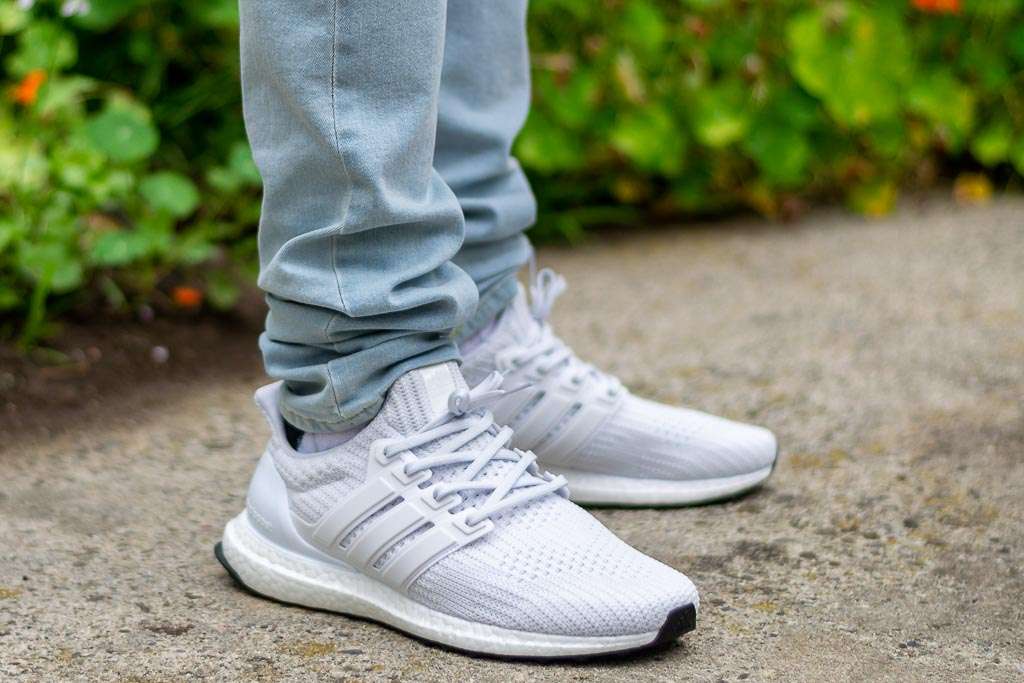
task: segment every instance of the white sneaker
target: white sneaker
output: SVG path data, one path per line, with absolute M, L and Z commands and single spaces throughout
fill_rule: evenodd
M 494 406 L 495 420 L 514 429 L 513 446 L 534 451 L 544 467 L 567 478 L 572 500 L 584 504 L 641 505 L 675 505 L 696 504 L 731 497 L 761 484 L 770 476 L 777 458 L 777 442 L 771 431 L 692 410 L 668 406 L 631 395 L 618 380 L 580 361 L 569 347 L 554 335 L 546 320 L 554 300 L 565 287 L 563 278 L 546 268 L 533 279 L 529 303 L 523 289 L 498 320 L 494 328 L 464 354 L 463 372 L 470 382 L 495 370 L 504 374 L 507 386 L 530 385 L 527 389 L 509 394 Z
M 581 657 L 634 651 L 666 643 L 695 627 L 698 593 L 684 575 L 632 549 L 566 497 L 563 478 L 538 471 L 533 454 L 506 449 L 512 430 L 496 426 L 485 405 L 504 396 L 498 374 L 469 391 L 455 362 L 408 372 L 393 385 L 379 415 L 350 441 L 320 453 L 300 454 L 289 445 L 277 407 L 279 383 L 259 389 L 255 398 L 271 424 L 272 436 L 251 483 L 245 510 L 228 523 L 215 555 L 237 582 L 257 594 L 281 601 L 374 619 L 420 638 L 474 653 L 530 658 Z

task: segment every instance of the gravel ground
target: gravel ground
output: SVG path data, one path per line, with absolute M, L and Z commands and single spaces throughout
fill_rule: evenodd
M 576 666 L 520 664 L 470 658 L 426 646 L 371 623 L 265 602 L 235 589 L 211 555 L 223 523 L 241 507 L 246 483 L 266 433 L 248 395 L 262 381 L 255 357 L 235 374 L 197 372 L 179 382 L 151 385 L 142 377 L 110 402 L 110 410 L 68 415 L 50 436 L 3 434 L 0 527 L 0 678 L 7 680 L 535 680 L 1023 680 L 1024 669 L 1024 199 L 1006 199 L 978 209 L 927 201 L 876 223 L 829 211 L 785 227 L 750 221 L 604 236 L 576 250 L 547 250 L 540 259 L 567 275 L 572 287 L 556 309 L 556 323 L 583 356 L 619 374 L 636 392 L 768 425 L 780 435 L 784 457 L 768 487 L 729 504 L 678 510 L 606 510 L 596 514 L 625 540 L 693 577 L 703 596 L 699 627 L 671 649 L 639 659 Z M 217 366 L 218 347 L 205 350 Z

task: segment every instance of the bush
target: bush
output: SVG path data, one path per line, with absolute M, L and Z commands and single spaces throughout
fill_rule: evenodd
M 932 181 L 941 163 L 1007 177 L 1024 170 L 1024 0 L 831 0 L 533 0 L 531 12 L 535 105 L 515 150 L 534 182 L 544 217 L 536 234 L 575 239 L 591 224 L 635 219 L 647 214 L 676 217 L 751 207 L 768 216 L 786 214 L 811 198 L 840 199 L 867 215 L 887 212 L 901 187 Z M 242 282 L 253 278 L 260 181 L 245 144 L 237 89 L 237 0 L 66 0 L 58 2 L 0 0 L 0 79 L 5 83 L 0 115 L 0 337 L 18 334 L 27 343 L 49 333 L 49 320 L 71 309 L 126 308 L 145 303 L 181 308 L 232 308 Z M 976 174 L 964 187 L 965 196 L 985 195 L 990 185 Z

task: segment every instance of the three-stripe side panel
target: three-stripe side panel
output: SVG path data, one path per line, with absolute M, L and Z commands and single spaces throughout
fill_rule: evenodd
M 379 470 L 375 476 L 329 510 L 313 528 L 307 530 L 308 540 L 321 551 L 381 580 L 389 586 L 404 591 L 418 576 L 449 553 L 481 537 L 493 529 L 493 523 L 486 519 L 471 528 L 464 520 L 469 511 L 451 512 L 452 508 L 461 500 L 453 496 L 439 503 L 433 497 L 434 487 L 419 488 L 427 476 L 410 478 L 398 474 L 403 464 L 399 463 L 396 467 Z M 356 536 L 344 546 L 346 539 L 358 529 Z

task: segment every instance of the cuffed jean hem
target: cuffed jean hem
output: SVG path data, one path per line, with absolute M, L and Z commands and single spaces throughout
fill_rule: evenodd
M 278 408 L 281 415 L 289 424 L 305 432 L 326 433 L 343 431 L 363 426 L 375 418 L 380 411 L 390 387 L 399 377 L 415 369 L 450 361 L 462 361 L 455 343 L 447 343 L 429 352 L 409 358 L 390 367 L 385 375 L 382 391 L 373 393 L 374 398 L 356 410 L 339 415 L 337 420 L 315 419 L 294 410 L 288 405 L 287 392 L 282 392 Z M 338 391 L 336 385 L 333 390 Z
M 468 321 L 454 331 L 452 337 L 456 344 L 460 344 L 484 328 L 502 312 L 516 296 L 518 292 L 518 284 L 515 270 L 485 291 L 481 292 L 479 302 L 475 311 Z

